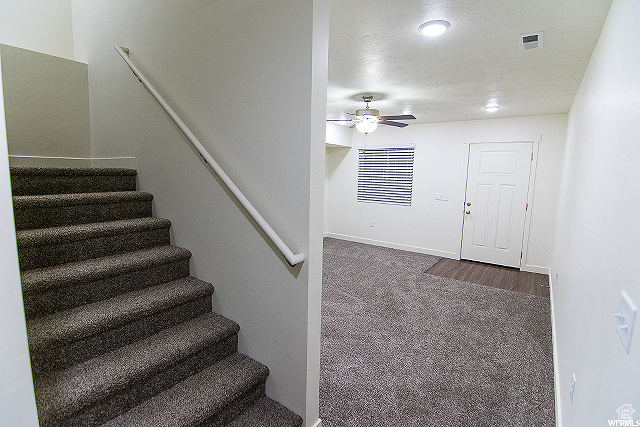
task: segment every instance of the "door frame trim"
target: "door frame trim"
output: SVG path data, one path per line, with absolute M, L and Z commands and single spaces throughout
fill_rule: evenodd
M 464 181 L 462 184 L 463 192 L 466 201 L 466 194 L 468 178 L 468 169 L 471 144 L 494 143 L 510 143 L 527 142 L 533 144 L 532 149 L 533 159 L 531 163 L 529 178 L 527 197 L 528 208 L 525 213 L 525 222 L 522 243 L 522 258 L 520 264 L 520 270 L 525 271 L 546 274 L 548 273 L 547 269 L 543 267 L 528 264 L 527 260 L 529 237 L 531 221 L 531 214 L 533 210 L 533 198 L 535 190 L 535 182 L 539 148 L 539 144 L 542 139 L 542 134 L 528 134 L 524 135 L 517 135 L 506 137 L 487 138 L 477 139 L 464 143 L 465 147 L 465 168 Z M 460 211 L 460 245 L 457 259 L 461 259 L 464 218 L 464 205 Z

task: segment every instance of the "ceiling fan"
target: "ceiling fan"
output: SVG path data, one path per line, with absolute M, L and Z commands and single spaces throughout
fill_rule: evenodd
M 355 117 L 348 119 L 330 119 L 326 121 L 339 122 L 339 121 L 346 122 L 355 121 L 355 124 L 351 127 L 355 126 L 357 130 L 365 134 L 372 132 L 377 128 L 378 124 L 403 128 L 409 125 L 395 120 L 403 120 L 416 119 L 416 117 L 410 114 L 380 116 L 379 111 L 380 110 L 369 108 L 369 104 L 373 99 L 373 95 L 363 95 L 362 98 L 366 104 L 366 108 L 356 110 L 355 114 L 351 113 L 345 113 Z

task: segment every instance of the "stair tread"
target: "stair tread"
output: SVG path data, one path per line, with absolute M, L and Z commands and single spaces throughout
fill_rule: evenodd
M 108 422 L 103 426 L 120 426 L 125 425 L 154 426 L 198 425 L 212 415 L 221 410 L 232 401 L 262 381 L 266 380 L 269 372 L 267 367 L 240 353 L 235 353 L 208 367 L 177 384 L 171 388 L 143 402 L 129 411 Z
M 53 345 L 61 345 L 82 339 L 95 334 L 120 326 L 138 319 L 213 293 L 213 285 L 192 277 L 185 278 L 134 291 L 111 298 L 42 317 L 31 319 L 27 322 L 27 329 L 30 351 L 36 352 Z
M 236 323 L 215 313 L 208 313 L 195 319 L 181 324 L 134 343 L 60 371 L 46 374 L 35 380 L 34 385 L 41 419 L 57 418 L 69 415 L 118 391 L 126 389 L 132 381 L 144 379 L 237 332 L 240 328 Z
M 252 427 L 256 426 L 265 427 L 297 427 L 302 425 L 303 419 L 298 415 L 279 403 L 267 397 L 264 397 L 255 403 L 238 417 L 230 423 L 225 426 L 230 427 Z
M 153 200 L 153 194 L 139 191 L 116 191 L 114 192 L 107 192 L 85 193 L 31 195 L 19 196 L 13 196 L 13 201 L 14 209 L 38 208 L 43 207 L 84 205 L 89 204 L 104 204 L 116 202 L 144 200 Z
M 23 271 L 21 276 L 23 292 L 28 293 L 40 292 L 53 287 L 93 281 L 108 277 L 117 275 L 136 270 L 192 257 L 191 252 L 186 249 L 170 245 L 165 245 L 137 251 L 63 264 L 54 266 Z
M 21 174 L 36 175 L 65 176 L 93 176 L 116 175 L 121 175 L 128 176 L 137 175 L 137 171 L 135 169 L 123 168 L 69 168 L 47 167 L 19 166 L 12 166 L 9 172 L 13 175 Z
M 40 167 L 12 167 L 10 171 L 12 192 L 13 196 L 24 195 L 82 193 L 90 193 L 104 191 L 131 191 L 136 190 L 136 180 L 137 172 L 133 169 L 107 168 L 62 168 Z
M 113 235 L 127 232 L 166 228 L 170 228 L 171 222 L 166 219 L 151 217 L 128 219 L 95 223 L 62 226 L 38 229 L 21 230 L 16 232 L 18 246 L 24 247 L 29 246 L 33 246 L 45 243 L 49 244 L 54 243 L 83 240 L 98 236 Z

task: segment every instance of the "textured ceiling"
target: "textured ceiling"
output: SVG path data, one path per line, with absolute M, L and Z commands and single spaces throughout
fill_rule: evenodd
M 412 123 L 421 123 L 561 113 L 567 113 L 577 90 L 604 22 L 611 0 L 481 0 L 395 0 L 331 0 L 328 96 L 327 118 L 340 118 L 342 111 L 352 112 L 365 106 L 357 95 L 365 92 L 379 94 L 371 105 L 385 115 L 411 113 L 418 119 Z M 444 19 L 452 23 L 449 31 L 437 38 L 424 37 L 417 29 L 420 24 L 431 19 Z M 535 50 L 518 51 L 518 38 L 520 34 L 544 32 L 543 47 Z M 483 109 L 492 98 L 502 106 L 497 113 L 488 113 Z

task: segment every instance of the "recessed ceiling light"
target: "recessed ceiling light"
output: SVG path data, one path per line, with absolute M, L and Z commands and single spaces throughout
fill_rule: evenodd
M 490 105 L 487 105 L 485 108 L 486 111 L 489 112 L 495 112 L 499 110 L 501 106 L 494 104 Z
M 433 20 L 424 23 L 419 26 L 419 31 L 423 34 L 427 36 L 433 37 L 438 36 L 444 33 L 450 27 L 450 23 L 444 20 Z

